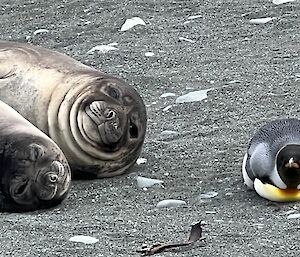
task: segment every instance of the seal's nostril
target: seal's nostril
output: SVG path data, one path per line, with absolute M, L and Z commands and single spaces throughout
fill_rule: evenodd
M 106 111 L 105 114 L 107 119 L 111 119 L 115 118 L 116 114 L 114 111 L 110 110 Z
M 138 136 L 138 129 L 136 125 L 131 121 L 130 122 L 129 129 L 129 133 L 131 138 L 137 138 Z
M 26 183 L 21 184 L 21 186 L 20 186 L 15 190 L 15 194 L 18 195 L 22 194 L 25 190 L 28 184 L 28 181 L 24 182 Z

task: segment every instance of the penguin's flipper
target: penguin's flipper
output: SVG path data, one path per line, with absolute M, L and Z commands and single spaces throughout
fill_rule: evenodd
M 248 156 L 247 152 L 244 156 L 242 167 L 242 172 L 244 183 L 248 188 L 253 189 L 254 189 L 254 183 L 253 181 L 249 176 L 246 169 L 248 157 Z

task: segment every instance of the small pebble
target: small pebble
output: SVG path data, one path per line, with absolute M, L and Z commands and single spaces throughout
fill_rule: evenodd
M 146 52 L 145 55 L 147 57 L 153 57 L 155 54 L 152 52 Z
M 145 158 L 138 158 L 136 162 L 137 165 L 143 164 L 147 163 L 147 159 Z

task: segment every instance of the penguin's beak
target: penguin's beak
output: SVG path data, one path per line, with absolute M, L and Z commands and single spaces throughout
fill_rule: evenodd
M 293 188 L 281 189 L 276 187 L 276 186 L 266 183 L 261 182 L 257 177 L 254 181 L 254 188 L 257 193 L 262 197 L 271 201 L 280 202 L 300 201 L 300 186 L 299 184 L 297 188 Z
M 293 157 L 289 159 L 289 160 L 285 165 L 286 168 L 292 168 L 299 169 L 300 167 L 299 163 L 297 161 L 296 163 Z

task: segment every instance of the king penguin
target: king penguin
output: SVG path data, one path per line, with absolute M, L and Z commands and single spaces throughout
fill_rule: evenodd
M 242 171 L 244 182 L 248 187 L 255 190 L 260 196 L 269 200 L 278 202 L 295 201 L 300 200 L 300 120 L 293 118 L 288 119 L 281 119 L 272 121 L 261 127 L 252 138 L 249 143 L 248 148 L 243 160 Z

